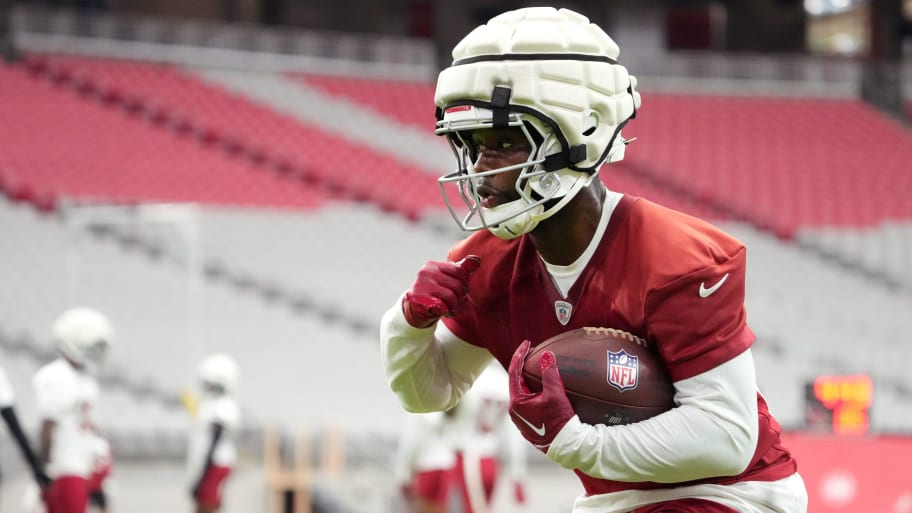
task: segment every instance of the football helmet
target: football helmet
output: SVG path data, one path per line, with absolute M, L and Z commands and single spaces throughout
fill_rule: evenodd
M 539 222 L 554 215 L 595 178 L 602 164 L 622 160 L 626 143 L 620 131 L 635 114 L 641 103 L 635 79 L 618 61 L 619 47 L 605 32 L 586 17 L 571 10 L 548 7 L 534 7 L 505 12 L 473 30 L 454 47 L 452 65 L 439 73 L 435 95 L 438 121 L 435 134 L 446 136 L 457 158 L 457 170 L 438 179 L 440 190 L 453 218 L 464 231 L 487 229 L 502 239 L 510 239 L 533 230 Z M 510 127 L 522 130 L 533 148 L 526 162 L 477 174 L 473 167 L 476 157 L 470 133 L 478 129 Z M 515 186 L 520 199 L 492 208 L 483 208 L 475 186 L 481 176 L 520 170 Z
M 94 309 L 82 307 L 67 310 L 60 315 L 53 324 L 52 332 L 57 350 L 68 359 L 74 363 L 88 370 L 93 370 L 105 360 L 114 337 L 114 329 L 107 317 Z
M 204 391 L 219 393 L 232 393 L 236 389 L 239 379 L 239 368 L 237 362 L 230 356 L 224 353 L 216 353 L 206 356 L 199 365 L 198 376 L 201 386 Z

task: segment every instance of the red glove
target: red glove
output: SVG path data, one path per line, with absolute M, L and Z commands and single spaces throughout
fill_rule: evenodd
M 443 262 L 429 261 L 419 270 L 416 280 L 409 291 L 405 295 L 402 304 L 402 309 L 408 323 L 412 326 L 418 328 L 426 328 L 431 326 L 443 316 L 454 312 L 460 302 L 466 297 L 469 275 L 480 267 L 480 257 L 471 254 L 458 262 Z
M 526 499 L 525 488 L 522 482 L 518 481 L 514 483 L 514 499 L 516 503 L 521 505 L 526 503 Z
M 531 393 L 522 375 L 523 365 L 532 344 L 526 339 L 513 354 L 509 368 L 510 414 L 512 420 L 525 438 L 542 452 L 546 454 L 554 438 L 567 422 L 576 415 L 566 395 L 563 383 L 558 371 L 554 354 L 546 350 L 539 359 L 543 385 L 541 393 Z

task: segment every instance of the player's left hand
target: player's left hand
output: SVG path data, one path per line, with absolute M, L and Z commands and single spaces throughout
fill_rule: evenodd
M 576 415 L 567 397 L 562 380 L 559 374 L 554 354 L 548 350 L 541 354 L 540 363 L 543 386 L 541 393 L 531 393 L 523 377 L 523 367 L 532 342 L 525 340 L 514 352 L 509 367 L 510 417 L 524 437 L 538 449 L 546 454 L 555 437 L 567 422 Z
M 41 501 L 45 506 L 49 506 L 50 502 L 50 490 L 53 480 L 50 480 L 46 487 L 39 487 L 38 491 Z

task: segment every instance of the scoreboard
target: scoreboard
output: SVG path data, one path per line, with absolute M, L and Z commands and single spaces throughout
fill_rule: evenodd
M 869 413 L 873 400 L 873 382 L 870 376 L 865 374 L 855 374 L 851 375 L 820 375 L 806 385 L 805 393 L 806 399 L 806 410 L 805 421 L 808 428 L 815 431 L 831 432 L 837 435 L 860 436 L 869 433 Z

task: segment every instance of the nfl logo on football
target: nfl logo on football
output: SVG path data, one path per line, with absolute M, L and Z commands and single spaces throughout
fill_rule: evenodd
M 638 357 L 621 350 L 617 352 L 608 351 L 607 354 L 608 361 L 607 374 L 608 383 L 623 392 L 623 391 L 636 388 L 638 383 Z

